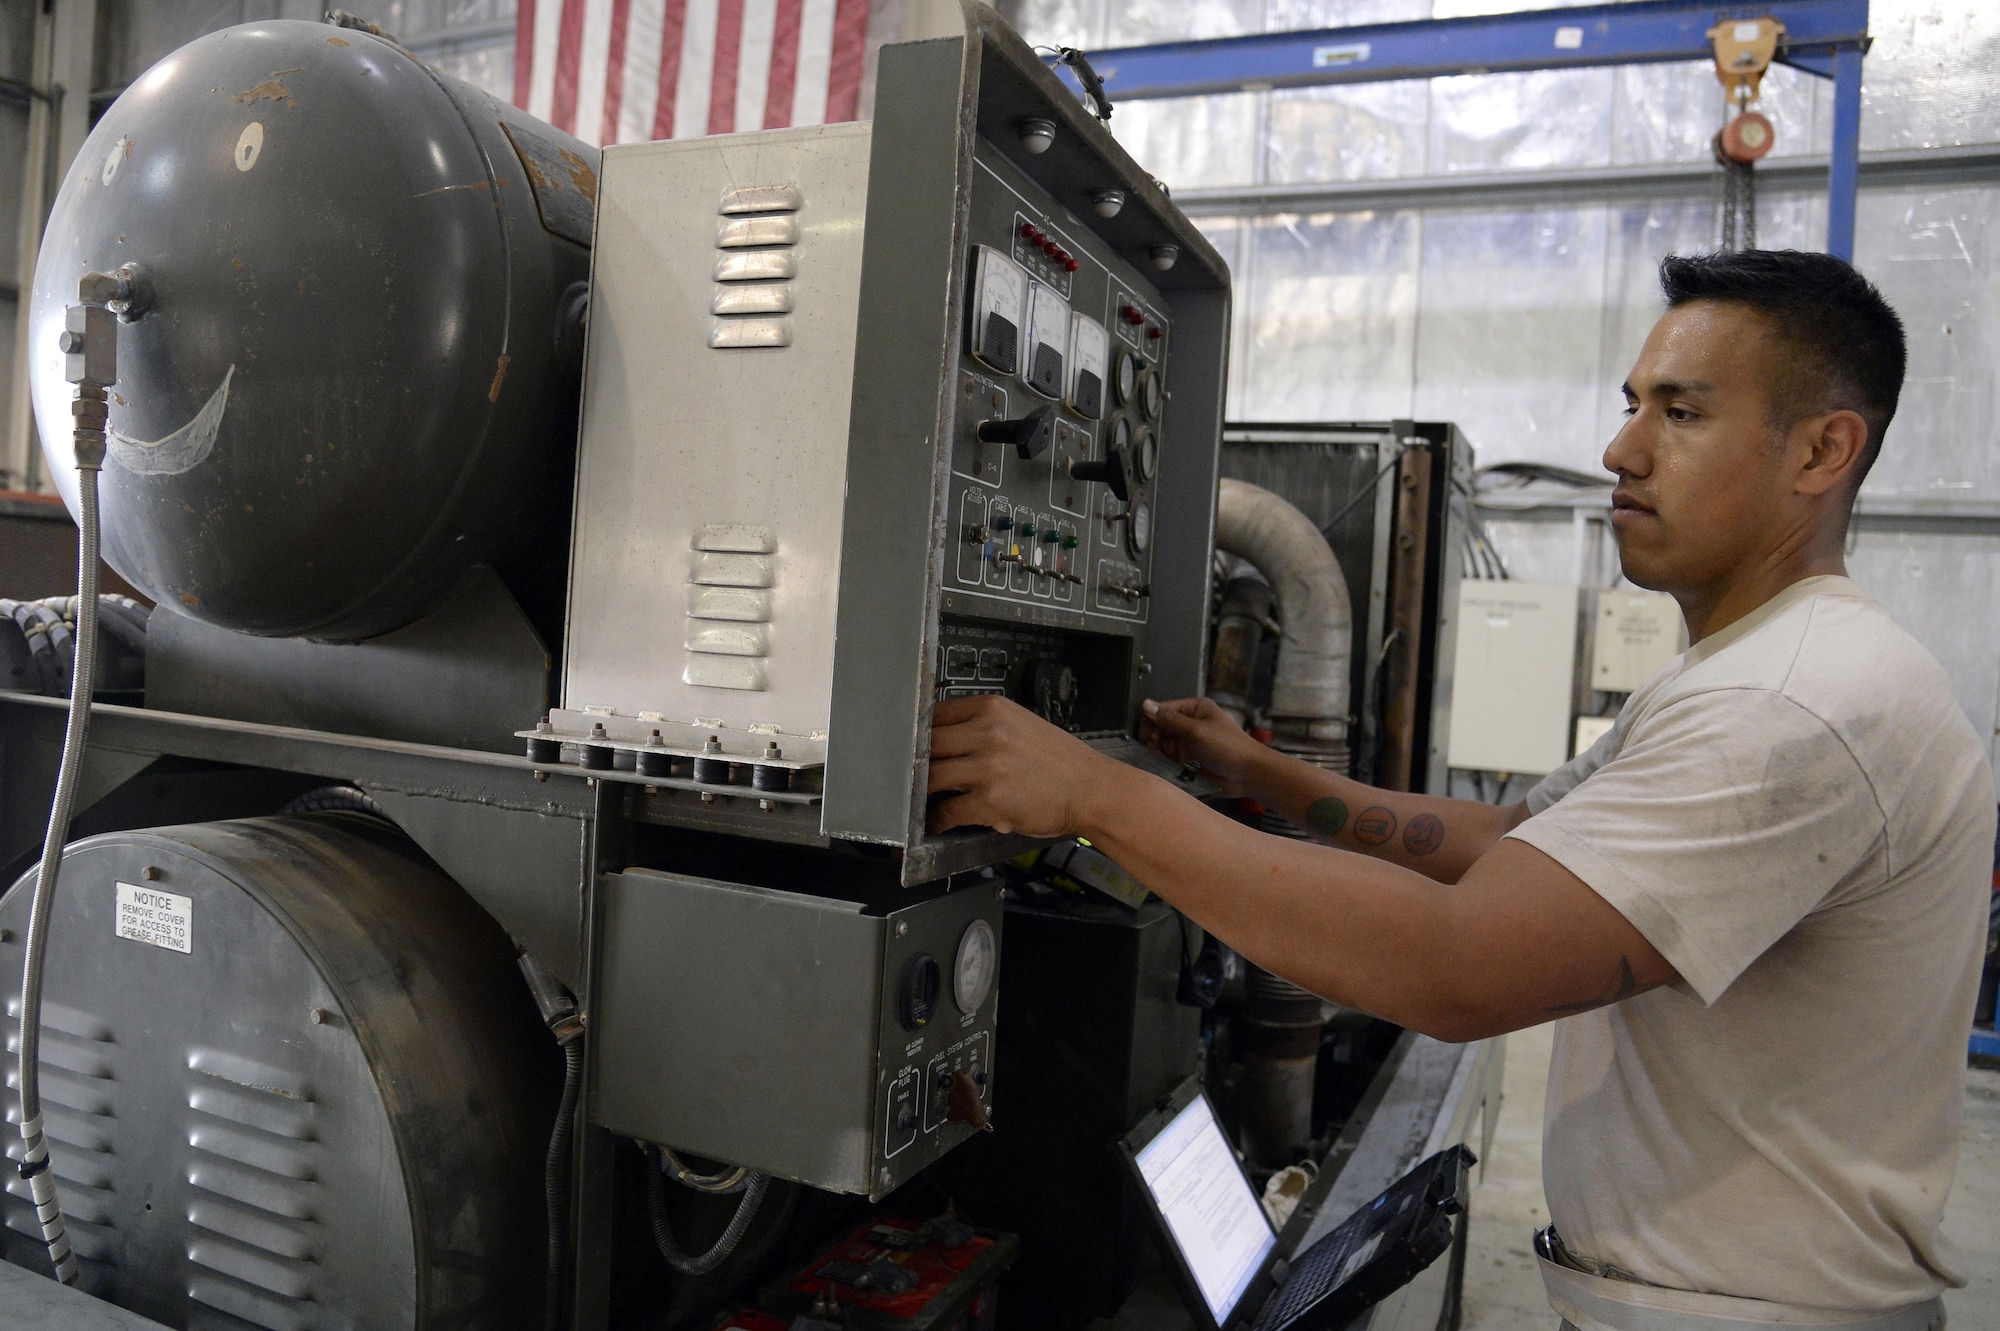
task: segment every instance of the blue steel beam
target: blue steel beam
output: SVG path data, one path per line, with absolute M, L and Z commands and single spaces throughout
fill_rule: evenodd
M 1858 49 L 1841 49 L 1835 57 L 1834 115 L 1829 182 L 1827 253 L 1851 263 L 1853 258 L 1859 170 L 1859 147 L 1861 114 L 1862 52 Z
M 1722 18 L 1775 17 L 1787 26 L 1777 60 L 1831 78 L 1838 54 L 1867 50 L 1868 0 L 1752 0 L 1748 3 L 1689 3 L 1685 0 L 1641 0 L 1634 2 L 1109 49 L 1089 54 L 1113 101 L 1480 73 L 1713 59 L 1707 30 Z

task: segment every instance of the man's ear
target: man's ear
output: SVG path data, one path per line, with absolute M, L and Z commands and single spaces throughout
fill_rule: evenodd
M 1868 428 L 1861 415 L 1849 409 L 1807 418 L 1796 427 L 1804 437 L 1796 441 L 1808 446 L 1804 464 L 1795 481 L 1796 492 L 1814 496 L 1827 493 L 1848 482 L 1861 462 L 1868 443 Z

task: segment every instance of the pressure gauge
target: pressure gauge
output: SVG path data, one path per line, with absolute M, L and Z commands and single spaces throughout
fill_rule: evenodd
M 1108 451 L 1126 450 L 1129 454 L 1132 438 L 1132 428 L 1129 421 L 1122 416 L 1115 419 L 1111 430 L 1110 444 Z
M 986 920 L 976 920 L 964 930 L 957 948 L 952 977 L 953 995 L 959 1010 L 968 1015 L 975 1013 L 991 991 L 997 973 L 997 944 L 993 930 Z
M 1137 438 L 1137 445 L 1132 454 L 1138 479 L 1149 483 L 1154 477 L 1158 463 L 1158 439 L 1152 430 L 1141 430 Z
M 1129 511 L 1126 536 L 1128 548 L 1134 558 L 1142 557 L 1150 542 L 1152 513 L 1150 505 L 1143 496 L 1134 495 Z
M 1114 369 L 1114 393 L 1119 404 L 1128 404 L 1134 399 L 1139 372 L 1137 358 L 1132 352 L 1122 350 L 1117 353 Z
M 1147 371 L 1139 380 L 1138 389 L 1141 409 L 1146 419 L 1157 420 L 1161 410 L 1162 394 L 1158 374 Z

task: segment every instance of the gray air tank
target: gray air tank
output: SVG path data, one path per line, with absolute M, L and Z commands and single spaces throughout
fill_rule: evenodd
M 68 172 L 51 217 L 34 279 L 29 349 L 35 414 L 56 482 L 75 511 L 69 396 L 57 335 L 82 273 L 138 265 L 140 298 L 122 330 L 102 488 L 104 556 L 114 569 L 158 601 L 213 624 L 251 634 L 349 641 L 381 634 L 424 614 L 475 561 L 503 563 L 563 500 L 574 442 L 577 341 L 595 198 L 596 151 L 422 62 L 394 43 L 353 29 L 275 20 L 228 28 L 186 45 L 143 74 L 104 114 Z

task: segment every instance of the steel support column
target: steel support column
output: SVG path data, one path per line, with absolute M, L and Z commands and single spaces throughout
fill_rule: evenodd
M 1834 115 L 1829 176 L 1829 199 L 1826 249 L 1828 253 L 1851 263 L 1853 258 L 1859 169 L 1862 65 L 1862 49 L 1847 46 L 1836 54 L 1834 62 Z

